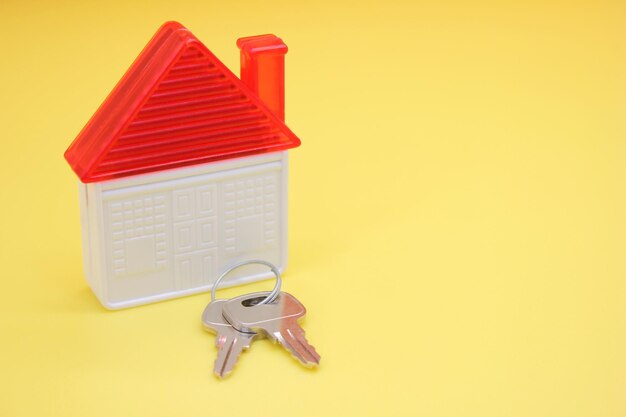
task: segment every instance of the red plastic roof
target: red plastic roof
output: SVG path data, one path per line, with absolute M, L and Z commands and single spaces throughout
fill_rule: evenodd
M 173 168 L 256 154 L 284 150 L 298 146 L 301 142 L 267 107 L 192 34 L 177 22 L 168 22 L 161 27 L 65 153 L 65 157 L 82 182 L 95 182 Z

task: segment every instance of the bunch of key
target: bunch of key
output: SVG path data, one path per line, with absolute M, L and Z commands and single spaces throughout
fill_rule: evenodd
M 269 291 L 243 295 L 230 299 L 216 299 L 207 305 L 202 316 L 202 321 L 206 329 L 216 333 L 216 344 L 218 352 L 214 365 L 214 372 L 218 377 L 223 378 L 231 372 L 236 363 L 241 352 L 249 347 L 254 339 L 266 337 L 280 344 L 287 350 L 303 365 L 309 367 L 318 366 L 320 357 L 312 346 L 307 342 L 303 330 L 298 323 L 298 319 L 302 318 L 306 312 L 305 307 L 294 297 L 290 293 L 280 292 L 272 302 L 265 303 L 270 295 Z

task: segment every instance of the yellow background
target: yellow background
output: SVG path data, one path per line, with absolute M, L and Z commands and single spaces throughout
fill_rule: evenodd
M 475 2 L 313 1 L 306 3 L 283 1 L 34 2 L 1 0 L 0 5 L 0 279 L 0 416 L 155 416 L 312 415 L 527 416 L 626 416 L 626 214 L 625 176 L 626 8 L 618 2 Z M 272 32 L 287 41 L 287 122 L 304 144 L 290 153 L 290 262 L 283 285 L 309 308 L 303 327 L 323 358 L 319 370 L 305 370 L 278 347 L 261 340 L 243 355 L 232 377 L 220 382 L 210 372 L 216 352 L 213 336 L 202 330 L 199 317 L 209 298 L 206 294 L 115 312 L 102 309 L 83 279 L 76 178 L 62 157 L 64 151 L 157 28 L 168 19 L 182 22 L 237 74 L 237 37 Z M 226 295 L 270 288 L 270 281 L 222 291 Z

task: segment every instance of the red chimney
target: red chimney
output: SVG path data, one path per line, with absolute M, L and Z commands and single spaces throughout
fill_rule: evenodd
M 287 47 L 282 40 L 274 35 L 270 34 L 241 38 L 236 42 L 240 50 L 241 70 L 240 78 L 267 106 L 279 119 L 284 121 L 284 56 L 287 52 Z

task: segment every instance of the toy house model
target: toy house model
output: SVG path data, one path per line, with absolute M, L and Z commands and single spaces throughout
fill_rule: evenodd
M 300 140 L 284 125 L 284 57 L 288 47 L 273 34 L 239 39 L 237 44 L 241 51 L 241 80 L 228 70 L 202 43 L 180 24 L 170 21 L 162 26 L 65 153 L 65 157 L 79 178 L 84 271 L 90 286 L 105 307 L 114 309 L 132 306 L 209 290 L 220 273 L 237 262 L 262 258 L 282 268 L 287 264 L 287 149 L 299 146 Z M 250 267 L 226 280 L 230 285 L 272 277 L 271 272 Z

